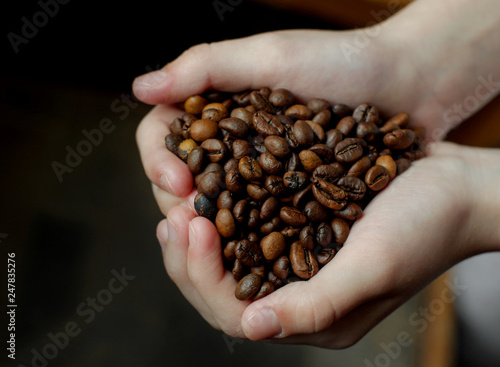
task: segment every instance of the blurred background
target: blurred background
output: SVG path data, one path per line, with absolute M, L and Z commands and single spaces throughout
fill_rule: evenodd
M 210 1 L 186 2 L 130 1 L 23 0 L 9 3 L 2 13 L 2 67 L 0 71 L 0 147 L 1 167 L 0 244 L 2 268 L 2 313 L 0 366 L 234 366 L 406 366 L 479 366 L 480 347 L 472 342 L 467 325 L 457 315 L 455 304 L 442 299 L 442 294 L 456 278 L 453 274 L 445 274 L 385 320 L 354 347 L 339 351 L 329 351 L 303 346 L 283 346 L 232 339 L 211 328 L 185 300 L 165 272 L 155 234 L 157 224 L 162 218 L 153 198 L 150 184 L 143 172 L 135 142 L 135 129 L 150 107 L 135 101 L 131 91 L 133 77 L 161 67 L 192 45 L 245 36 L 266 31 L 295 28 L 342 29 L 362 26 L 374 21 L 372 12 L 387 9 L 385 1 L 344 0 Z M 492 127 L 498 112 L 498 98 L 450 136 L 451 140 L 473 145 L 500 146 L 500 133 L 482 135 L 471 127 L 478 121 Z M 8 255 L 13 253 L 16 267 L 15 298 L 15 360 L 8 359 L 9 331 L 7 276 Z M 404 333 L 408 345 L 395 344 Z M 422 313 L 422 306 L 431 312 L 432 320 Z

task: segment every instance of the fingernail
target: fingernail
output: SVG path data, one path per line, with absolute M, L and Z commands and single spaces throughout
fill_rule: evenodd
M 166 174 L 162 174 L 160 178 L 160 182 L 161 186 L 169 192 L 175 195 L 174 191 L 173 190 L 167 175 Z
M 134 87 L 138 87 L 149 88 L 158 86 L 162 84 L 166 80 L 167 74 L 165 71 L 161 70 L 156 70 L 145 74 L 144 74 L 138 77 L 134 80 Z
M 273 310 L 269 306 L 265 306 L 250 314 L 250 315 L 244 323 L 243 330 L 247 337 L 252 340 L 261 340 L 279 336 L 282 332 L 282 326 L 280 321 Z

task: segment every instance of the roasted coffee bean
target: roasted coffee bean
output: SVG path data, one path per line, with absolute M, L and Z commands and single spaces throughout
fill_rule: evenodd
M 346 206 L 347 202 L 347 196 L 345 192 L 341 189 L 333 184 L 321 178 L 315 178 L 313 183 L 312 190 L 314 196 L 319 203 L 328 208 L 336 210 L 341 209 Z
M 281 135 L 284 131 L 284 127 L 276 116 L 271 114 L 264 111 L 259 111 L 254 114 L 253 121 L 253 125 L 256 131 L 261 135 L 265 137 L 272 135 Z
M 269 97 L 269 101 L 274 107 L 281 108 L 286 108 L 294 103 L 295 98 L 294 96 L 289 90 L 285 89 L 277 89 L 272 92 L 271 93 Z
M 290 151 L 288 144 L 284 138 L 274 135 L 272 135 L 265 138 L 264 144 L 268 152 L 278 158 L 283 158 L 289 155 Z
M 260 219 L 260 213 L 258 209 L 252 208 L 248 214 L 247 227 L 250 230 L 257 229 L 258 225 L 259 227 L 260 222 L 259 217 Z
M 286 256 L 280 256 L 274 261 L 273 266 L 273 272 L 277 277 L 281 279 L 285 279 L 289 276 L 290 270 L 290 262 L 288 257 Z
M 262 252 L 258 243 L 252 242 L 246 239 L 238 241 L 235 250 L 235 254 L 242 264 L 246 266 L 258 266 L 262 259 Z
M 302 146 L 309 146 L 314 143 L 315 135 L 313 130 L 307 122 L 303 120 L 297 120 L 293 126 L 293 135 L 298 144 Z
M 274 291 L 274 286 L 271 282 L 267 281 L 266 281 L 261 284 L 261 285 L 258 292 L 252 297 L 252 300 L 256 301 L 268 295 Z
M 238 258 L 237 257 L 234 261 L 234 265 L 232 271 L 232 275 L 235 280 L 238 281 L 245 275 L 245 268 Z
M 246 156 L 252 156 L 253 150 L 252 146 L 251 145 L 248 141 L 241 139 L 234 140 L 234 141 L 232 145 L 233 157 L 238 161 L 242 158 Z
M 181 142 L 180 143 L 177 149 L 177 156 L 183 160 L 185 162 L 187 162 L 187 158 L 190 152 L 198 146 L 194 140 L 192 139 L 186 139 Z
M 299 147 L 299 143 L 294 134 L 293 127 L 293 125 L 289 125 L 285 124 L 284 127 L 285 130 L 284 137 L 286 141 L 290 148 L 295 149 Z
M 238 160 L 234 158 L 230 158 L 226 163 L 224 163 L 223 171 L 226 172 L 228 172 L 235 169 L 238 170 L 238 168 L 239 158 Z M 215 163 L 210 163 L 213 164 L 217 164 Z
M 346 221 L 341 218 L 335 217 L 331 222 L 331 226 L 333 234 L 333 239 L 335 243 L 340 244 L 344 244 L 349 234 L 350 228 L 349 230 L 349 225 Z
M 208 104 L 203 108 L 201 118 L 204 119 L 209 119 L 218 122 L 227 117 L 229 116 L 228 111 L 225 105 L 221 103 L 212 103 Z
M 256 294 L 259 290 L 262 282 L 261 277 L 256 274 L 250 273 L 242 278 L 238 283 L 236 287 L 235 294 L 236 298 L 240 300 L 246 300 L 250 298 Z
M 311 110 L 314 115 L 316 115 L 321 112 L 330 108 L 331 108 L 331 104 L 329 102 L 324 99 L 318 98 L 312 98 L 314 99 L 310 99 L 307 103 L 307 107 Z
M 198 95 L 194 95 L 186 99 L 184 103 L 184 109 L 187 113 L 195 115 L 198 115 L 202 113 L 203 109 L 207 104 L 208 103 L 206 99 Z
M 220 162 L 225 157 L 227 150 L 226 145 L 221 141 L 217 139 L 207 139 L 200 145 L 205 150 L 210 162 Z
M 286 191 L 287 189 L 283 181 L 282 177 L 273 175 L 271 175 L 266 178 L 264 183 L 264 187 L 270 194 L 275 196 L 279 196 L 283 195 Z
M 406 113 L 400 113 L 387 120 L 383 126 L 391 127 L 394 125 L 402 129 L 406 128 L 407 125 L 409 120 L 409 115 Z M 383 132 L 381 126 L 381 132 L 385 133 L 390 131 Z M 389 131 L 396 130 L 394 129 L 393 129 Z
M 264 153 L 259 156 L 259 163 L 262 169 L 267 173 L 271 175 L 276 175 L 280 173 L 283 169 L 283 165 L 281 161 L 280 161 L 272 154 L 268 152 Z
M 280 233 L 282 233 L 286 240 L 294 239 L 294 238 L 298 236 L 300 232 L 300 228 L 297 228 L 289 226 L 284 228 L 283 228 Z
M 204 119 L 200 119 L 193 122 L 190 128 L 190 134 L 191 138 L 198 142 L 202 142 L 208 139 L 215 138 L 219 130 L 217 122 L 210 120 Z
M 336 250 L 333 248 L 328 247 L 326 248 L 321 248 L 317 253 L 316 257 L 317 261 L 320 266 L 324 266 L 330 262 L 336 254 Z
M 191 172 L 191 173 L 196 174 L 200 173 L 203 169 L 204 161 L 204 149 L 200 147 L 196 147 L 189 153 L 187 159 L 187 163 L 188 167 Z
M 252 91 L 249 96 L 249 101 L 252 105 L 257 111 L 264 111 L 268 113 L 272 113 L 274 109 L 270 102 L 260 93 L 257 91 Z
M 243 178 L 249 181 L 259 181 L 263 177 L 263 173 L 258 161 L 251 157 L 245 156 L 239 160 L 239 171 Z
M 313 199 L 312 190 L 312 184 L 308 184 L 304 189 L 300 190 L 294 194 L 293 199 L 293 206 L 297 208 L 301 208 L 305 206 L 307 202 Z
M 172 135 L 181 135 L 182 133 L 182 127 L 184 123 L 184 121 L 179 118 L 175 118 L 171 124 L 170 127 L 170 131 L 172 133 L 168 135 L 174 134 Z
M 235 250 L 237 242 L 236 240 L 231 240 L 233 241 L 229 241 L 224 248 L 223 253 L 224 258 L 228 261 L 233 261 L 236 259 Z
M 361 200 L 365 195 L 367 189 L 364 181 L 356 177 L 348 176 L 344 176 L 339 179 L 335 184 L 344 191 L 347 195 L 350 200 Z
M 190 131 L 192 123 L 198 119 L 195 118 L 193 119 L 189 119 L 186 121 L 184 123 L 182 127 L 181 134 L 184 139 L 188 139 L 191 138 L 191 134 Z
M 351 116 L 346 116 L 339 121 L 336 126 L 336 130 L 337 130 L 341 133 L 346 136 L 349 135 L 352 130 L 356 124 L 356 123 L 355 119 Z
M 274 285 L 275 289 L 282 287 L 284 285 L 283 280 L 279 278 L 271 271 L 269 271 L 267 275 L 267 277 L 268 281 L 272 283 Z
M 332 117 L 331 111 L 327 109 L 318 113 L 313 117 L 312 121 L 313 121 L 318 124 L 324 128 L 328 126 L 330 124 Z
M 298 209 L 294 207 L 291 207 L 285 206 L 281 208 L 280 213 L 280 219 L 285 223 L 288 225 L 295 227 L 300 227 L 306 224 L 307 222 L 307 217 Z
M 328 214 L 328 213 L 327 209 L 316 200 L 310 200 L 305 206 L 303 210 L 304 213 L 307 217 L 309 221 L 314 222 L 319 222 L 323 221 L 327 218 Z
M 230 171 L 226 172 L 225 179 L 225 183 L 227 190 L 235 194 L 243 192 L 245 188 L 244 182 L 239 170 L 237 169 L 231 169 Z
M 357 124 L 356 131 L 356 137 L 361 138 L 367 141 L 368 142 L 375 142 L 377 138 L 377 134 L 379 134 L 379 130 L 377 126 L 376 126 L 374 122 L 370 122 L 366 121 L 365 122 L 361 122 Z
M 283 181 L 285 186 L 292 190 L 299 190 L 303 188 L 308 182 L 309 177 L 307 173 L 300 171 L 289 171 L 285 173 L 283 177 Z
M 224 188 L 224 179 L 220 172 L 209 172 L 204 174 L 199 183 L 197 187 L 198 191 L 204 194 L 209 198 L 215 198 Z
M 232 209 L 234 205 L 232 195 L 230 191 L 229 190 L 225 190 L 220 193 L 220 194 L 217 199 L 217 209 L 220 209 L 225 208 L 231 210 L 233 210 Z
M 256 233 L 258 232 L 250 232 L 247 237 L 248 240 L 253 243 L 259 243 L 260 241 L 260 236 Z
M 385 167 L 389 175 L 389 179 L 392 180 L 396 176 L 397 172 L 397 166 L 394 160 L 391 155 L 381 155 L 383 156 L 379 156 L 375 162 L 376 165 L 379 165 Z
M 269 192 L 263 187 L 260 187 L 262 186 L 255 184 L 251 183 L 246 186 L 246 188 L 247 194 L 253 199 L 260 201 L 264 200 L 269 196 Z
M 218 172 L 222 175 L 225 174 L 223 167 L 220 164 L 216 163 L 209 163 L 204 169 L 204 170 L 195 176 L 195 185 L 197 188 L 201 180 L 206 173 L 213 172 Z
M 328 164 L 335 160 L 334 158 L 334 154 L 333 149 L 329 148 L 326 144 L 319 143 L 310 147 L 309 150 L 313 152 L 318 155 L 324 164 Z
M 268 260 L 273 260 L 280 256 L 285 248 L 285 239 L 283 235 L 279 232 L 272 232 L 263 238 L 260 244 L 264 257 Z
M 282 226 L 282 222 L 280 218 L 281 217 L 275 217 L 268 222 L 264 224 L 260 227 L 260 231 L 263 235 L 267 235 L 273 232 L 279 231 L 280 230 Z
M 218 127 L 226 131 L 233 136 L 237 138 L 246 138 L 248 131 L 248 127 L 244 120 L 234 117 L 230 117 L 221 120 L 218 125 Z
M 388 170 L 384 167 L 379 165 L 375 165 L 370 168 L 367 172 L 365 176 L 365 182 L 369 189 L 373 191 L 379 191 L 386 187 L 390 180 Z
M 359 177 L 357 178 L 364 177 L 364 176 L 370 167 L 371 167 L 372 163 L 369 157 L 368 156 L 364 156 L 354 163 L 349 170 L 345 176 Z
M 362 208 L 357 204 L 353 202 L 349 202 L 344 208 L 337 210 L 334 211 L 334 214 L 339 217 L 348 220 L 352 221 L 356 220 L 361 217 L 362 213 Z
M 312 175 L 313 179 L 316 178 L 321 178 L 329 182 L 334 183 L 344 174 L 345 170 L 343 166 L 336 162 L 328 165 L 321 165 L 317 167 L 314 171 Z
M 294 119 L 299 120 L 309 120 L 312 118 L 313 114 L 311 110 L 306 106 L 301 104 L 295 104 L 290 107 L 285 111 L 285 115 Z
M 334 150 L 336 160 L 341 163 L 352 163 L 356 161 L 362 157 L 363 153 L 363 149 L 361 144 L 360 139 L 352 138 L 346 138 L 337 144 Z
M 331 241 L 333 236 L 333 232 L 331 227 L 328 223 L 323 222 L 318 225 L 316 232 L 316 243 L 321 246 L 324 247 L 328 245 Z
M 179 146 L 183 140 L 182 136 L 174 134 L 170 134 L 165 137 L 165 144 L 168 150 L 177 155 L 178 155 L 178 150 Z
M 313 276 L 316 275 L 319 269 L 318 264 L 311 250 L 305 249 L 301 244 L 297 241 L 291 244 L 290 251 L 290 263 L 294 273 L 298 276 L 303 279 L 309 279 Z
M 234 206 L 232 210 L 233 215 L 235 220 L 240 223 L 243 223 L 246 219 L 247 212 L 249 208 L 248 207 L 248 202 L 246 199 L 242 199 L 237 202 Z
M 299 241 L 304 248 L 310 250 L 314 249 L 315 243 L 315 232 L 313 227 L 309 225 L 310 226 L 303 227 L 299 234 Z
M 352 115 L 353 111 L 350 107 L 344 104 L 336 104 L 332 106 L 332 113 L 338 118 L 336 119 L 340 119 L 346 116 L 351 115 Z
M 300 161 L 302 165 L 307 172 L 312 172 L 319 166 L 323 164 L 323 163 L 320 157 L 315 153 L 310 150 L 302 150 L 299 154 Z
M 265 273 L 265 266 L 263 265 L 259 265 L 261 266 L 250 267 L 250 273 L 256 274 L 257 275 L 262 278 L 264 278 L 266 274 Z
M 194 201 L 194 208 L 198 215 L 202 216 L 211 220 L 214 220 L 216 216 L 217 212 L 217 210 L 216 206 L 214 206 L 212 202 L 206 195 L 202 193 L 198 193 L 195 198 Z
M 293 151 L 290 157 L 287 161 L 285 165 L 285 171 L 298 171 L 301 167 L 301 165 L 300 158 L 298 154 L 294 152 Z
M 276 216 L 280 207 L 280 204 L 278 200 L 275 196 L 269 196 L 263 203 L 260 210 L 260 219 L 263 221 L 267 221 L 271 219 Z
M 311 120 L 306 120 L 306 122 L 311 128 L 314 134 L 315 140 L 315 141 L 319 142 L 323 142 L 325 139 L 325 133 L 323 129 L 320 125 L 315 122 Z
M 336 146 L 339 142 L 343 140 L 343 136 L 341 132 L 339 130 L 335 129 L 331 129 L 326 132 L 325 143 L 330 149 L 335 149 Z
M 231 117 L 239 118 L 240 119 L 245 122 L 248 128 L 250 128 L 253 124 L 253 113 L 244 108 L 239 107 L 241 108 L 236 108 L 231 111 L 230 116 Z
M 226 238 L 232 237 L 235 233 L 236 227 L 233 215 L 229 209 L 220 209 L 217 213 L 215 221 L 216 227 L 220 235 Z
M 386 134 L 383 138 L 383 142 L 387 148 L 400 150 L 409 148 L 414 141 L 415 135 L 413 131 L 408 129 L 401 129 L 399 130 L 395 130 L 391 132 Z
M 363 103 L 355 108 L 352 115 L 356 121 L 357 123 L 366 122 L 372 122 L 376 124 L 378 122 L 379 118 L 379 114 L 378 109 L 374 106 L 370 104 L 366 103 Z

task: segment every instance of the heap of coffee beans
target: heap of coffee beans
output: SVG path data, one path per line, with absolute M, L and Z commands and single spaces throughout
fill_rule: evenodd
M 194 176 L 195 185 L 198 191 L 194 204 L 197 213 L 214 222 L 222 240 L 222 255 L 226 266 L 238 282 L 235 293 L 238 300 L 259 299 L 290 282 L 309 279 L 331 260 L 345 243 L 352 225 L 362 214 L 363 209 L 373 197 L 410 166 L 411 162 L 423 156 L 424 129 L 407 129 L 408 115 L 404 112 L 385 120 L 375 105 L 364 103 L 353 109 L 343 104 L 330 104 L 327 100 L 316 98 L 300 104 L 288 89 L 263 89 L 233 94 L 214 92 L 189 97 L 185 102 L 183 116 L 174 120 L 170 127 L 171 133 L 165 137 L 166 147 L 185 162 Z

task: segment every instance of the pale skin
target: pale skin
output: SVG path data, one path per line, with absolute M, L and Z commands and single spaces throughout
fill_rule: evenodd
M 188 167 L 165 148 L 163 138 L 169 131 L 169 123 L 182 113 L 174 104 L 207 90 L 237 91 L 264 87 L 289 89 L 302 101 L 317 97 L 354 106 L 370 101 L 388 115 L 404 111 L 410 114 L 412 126 L 426 126 L 430 141 L 437 140 L 453 126 L 443 118 L 443 113 L 472 94 L 478 85 L 478 76 L 494 75 L 493 80 L 500 81 L 500 64 L 495 56 L 500 53 L 499 12 L 496 1 L 485 0 L 472 4 L 463 0 L 420 0 L 390 18 L 364 48 L 348 57 L 340 44 L 351 43 L 363 30 L 340 32 L 318 31 L 284 31 L 193 47 L 159 71 L 141 76 L 134 81 L 134 94 L 144 102 L 157 105 L 142 121 L 137 132 L 137 139 L 146 174 L 152 182 L 154 195 L 166 219 L 160 222 L 157 231 L 167 272 L 187 299 L 211 325 L 231 336 L 256 340 L 271 339 L 276 342 L 310 344 L 328 348 L 343 348 L 355 343 L 379 322 L 437 276 L 455 264 L 475 254 L 500 250 L 500 164 L 500 151 L 496 149 L 481 149 L 440 142 L 430 142 L 427 157 L 416 162 L 373 200 L 353 227 L 342 251 L 311 280 L 288 285 L 258 301 L 238 301 L 234 296 L 235 281 L 230 272 L 223 268 L 220 241 L 214 225 L 194 212 L 191 201 L 196 193 Z M 481 107 L 498 93 L 492 93 L 481 101 Z

